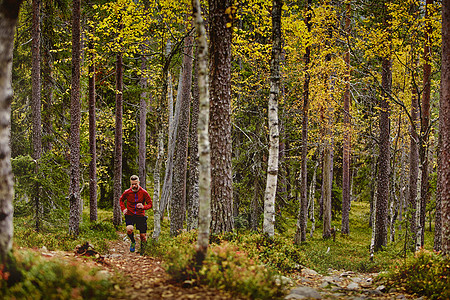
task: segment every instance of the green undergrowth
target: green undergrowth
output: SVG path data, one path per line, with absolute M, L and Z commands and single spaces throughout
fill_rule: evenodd
M 40 231 L 36 231 L 33 219 L 29 216 L 18 217 L 14 218 L 14 243 L 16 247 L 31 248 L 39 248 L 46 247 L 49 251 L 54 250 L 73 251 L 76 246 L 88 242 L 100 253 L 106 253 L 108 250 L 108 241 L 114 240 L 118 239 L 117 230 L 112 222 L 112 212 L 100 211 L 98 215 L 98 220 L 91 222 L 87 213 L 84 213 L 83 220 L 79 226 L 80 234 L 76 237 L 68 233 L 68 229 L 67 224 L 56 223 L 48 224 L 43 223 Z
M 395 288 L 409 293 L 427 297 L 431 299 L 450 299 L 450 258 L 446 258 L 435 252 L 422 249 L 415 253 L 415 255 L 401 261 L 398 261 L 390 267 L 388 271 L 379 276 L 385 280 L 388 287 Z
M 195 230 L 190 232 L 183 233 L 176 237 L 171 239 L 164 244 L 165 253 L 163 255 L 166 270 L 173 279 L 180 282 L 190 282 L 196 284 L 202 284 L 228 291 L 234 294 L 251 299 L 281 299 L 285 294 L 285 282 L 282 281 L 275 269 L 255 259 L 245 251 L 237 245 L 229 241 L 221 240 L 219 244 L 215 243 L 210 245 L 207 256 L 201 266 L 197 266 L 196 261 L 196 253 L 195 248 L 196 234 Z
M 14 251 L 8 258 L 8 263 L 4 266 L 0 266 L 0 299 L 28 299 L 32 300 L 39 299 L 106 299 L 112 290 L 113 285 L 109 279 L 97 269 L 82 265 L 77 262 L 67 262 L 44 258 L 38 253 L 27 250 Z

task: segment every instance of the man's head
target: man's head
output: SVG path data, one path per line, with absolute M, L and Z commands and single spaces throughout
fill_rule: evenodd
M 132 191 L 137 192 L 139 189 L 139 182 L 140 184 L 139 177 L 136 175 L 132 175 L 130 178 L 131 187 Z

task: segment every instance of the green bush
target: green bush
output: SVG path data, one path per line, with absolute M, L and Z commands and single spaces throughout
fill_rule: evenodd
M 5 299 L 105 299 L 109 296 L 112 285 L 106 278 L 98 273 L 99 270 L 81 266 L 77 263 L 56 261 L 55 259 L 47 260 L 32 252 L 15 252 L 14 262 L 8 266 L 8 270 L 1 270 L 0 283 L 0 298 Z M 9 276 L 10 270 L 14 270 L 15 276 Z
M 165 267 L 169 275 L 174 279 L 178 281 L 192 280 L 201 284 L 206 284 L 216 288 L 225 290 L 254 299 L 276 299 L 284 296 L 284 288 L 282 283 L 276 283 L 277 276 L 273 269 L 264 265 L 253 259 L 236 245 L 222 240 L 220 244 L 211 245 L 203 265 L 199 269 L 196 265 L 195 254 L 195 243 L 196 231 L 180 234 L 170 242 L 166 243 Z
M 386 279 L 387 286 L 399 288 L 405 290 L 406 292 L 428 297 L 431 299 L 450 299 L 450 259 L 444 257 L 438 253 L 422 249 L 415 254 L 415 256 L 408 258 L 404 261 L 393 266 L 382 278 Z

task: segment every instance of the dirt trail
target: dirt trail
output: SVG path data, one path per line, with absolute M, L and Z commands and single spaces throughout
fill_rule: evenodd
M 239 299 L 224 292 L 205 287 L 190 286 L 179 283 L 172 282 L 162 266 L 161 261 L 152 257 L 142 256 L 138 253 L 139 247 L 139 240 L 136 244 L 136 252 L 132 253 L 129 250 L 130 242 L 122 238 L 126 235 L 121 234 L 121 239 L 113 242 L 110 246 L 110 253 L 105 256 L 106 267 L 111 271 L 116 270 L 126 278 L 127 282 L 120 288 L 116 286 L 114 294 L 111 298 L 112 300 L 117 299 L 206 299 L 210 300 L 233 299 Z

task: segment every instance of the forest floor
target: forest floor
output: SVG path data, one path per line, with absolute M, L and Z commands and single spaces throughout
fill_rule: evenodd
M 42 253 L 43 256 L 73 258 L 74 256 L 86 264 L 92 264 L 92 267 L 100 267 L 110 274 L 118 274 L 123 281 L 120 285 L 115 285 L 113 293 L 109 300 L 124 299 L 202 299 L 211 300 L 234 299 L 243 299 L 224 291 L 215 289 L 205 286 L 195 286 L 188 282 L 182 283 L 174 282 L 166 272 L 160 259 L 139 255 L 139 240 L 136 244 L 137 248 L 133 253 L 129 251 L 130 244 L 124 233 L 119 233 L 121 238 L 110 243 L 109 253 L 96 260 L 83 256 L 78 256 L 73 253 L 55 252 Z M 354 300 L 377 299 L 426 299 L 423 297 L 419 297 L 395 291 L 383 291 L 374 281 L 376 274 L 360 274 L 352 272 L 333 271 L 327 276 L 323 276 L 312 270 L 304 269 L 301 275 L 297 275 L 292 281 L 292 287 L 285 299 L 348 299 Z

